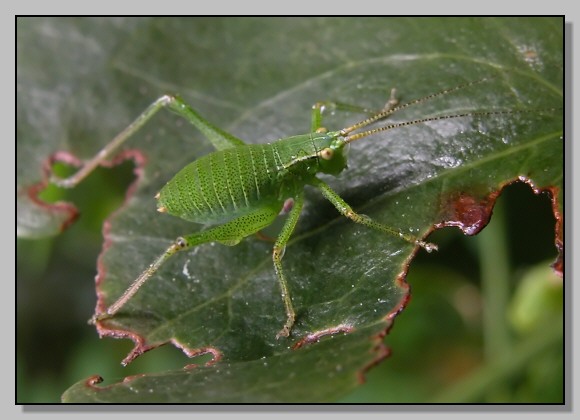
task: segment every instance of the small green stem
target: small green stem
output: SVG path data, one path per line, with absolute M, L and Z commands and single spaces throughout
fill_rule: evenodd
M 481 273 L 483 300 L 483 322 L 485 349 L 485 357 L 488 362 L 492 362 L 509 354 L 512 349 L 512 338 L 506 315 L 510 297 L 510 282 L 511 274 L 507 242 L 505 214 L 502 204 L 498 203 L 495 208 L 491 223 L 477 236 L 478 253 Z

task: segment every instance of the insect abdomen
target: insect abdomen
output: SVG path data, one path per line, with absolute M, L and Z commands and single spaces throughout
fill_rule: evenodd
M 241 146 L 211 153 L 187 165 L 168 182 L 159 193 L 158 202 L 159 209 L 188 220 L 200 223 L 220 223 L 248 213 L 261 205 L 279 202 L 280 183 L 276 182 L 281 164 L 271 144 Z

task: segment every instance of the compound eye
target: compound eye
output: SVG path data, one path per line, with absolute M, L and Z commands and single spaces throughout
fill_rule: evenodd
M 324 148 L 319 152 L 319 156 L 323 159 L 325 160 L 329 160 L 332 159 L 334 152 L 331 148 Z

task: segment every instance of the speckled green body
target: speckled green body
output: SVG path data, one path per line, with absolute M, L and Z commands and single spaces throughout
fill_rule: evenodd
M 279 140 L 270 144 L 250 144 L 217 151 L 200 158 L 184 167 L 161 189 L 158 199 L 158 207 L 170 214 L 194 222 L 208 224 L 223 223 L 248 214 L 260 208 L 267 207 L 280 211 L 286 199 L 293 198 L 314 175 L 326 169 L 320 162 L 319 152 L 330 145 L 333 135 L 312 133 Z M 346 163 L 343 157 L 344 164 L 338 171 L 345 167 Z M 334 158 L 341 160 L 337 153 Z

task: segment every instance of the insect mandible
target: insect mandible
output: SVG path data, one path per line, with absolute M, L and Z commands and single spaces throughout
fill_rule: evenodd
M 385 107 L 359 122 L 337 131 L 327 131 L 322 125 L 323 112 L 327 109 L 353 109 L 353 107 L 333 102 L 316 103 L 312 109 L 310 133 L 280 139 L 269 144 L 248 144 L 215 126 L 201 116 L 178 96 L 165 95 L 156 100 L 94 157 L 88 161 L 71 178 L 51 180 L 61 187 L 74 187 L 146 123 L 160 109 L 167 108 L 185 118 L 205 135 L 217 150 L 194 161 L 183 168 L 156 194 L 157 210 L 194 222 L 213 225 L 206 230 L 177 238 L 129 287 L 119 298 L 102 313 L 96 313 L 89 322 L 94 323 L 114 316 L 150 277 L 174 254 L 205 243 L 216 242 L 231 246 L 271 225 L 283 209 L 288 215 L 273 247 L 272 258 L 287 318 L 276 338 L 289 336 L 296 318 L 289 287 L 281 262 L 285 248 L 296 225 L 304 203 L 303 189 L 307 185 L 315 186 L 329 200 L 342 215 L 357 223 L 399 238 L 430 251 L 437 249 L 435 245 L 357 213 L 326 183 L 317 177 L 318 173 L 337 175 L 346 168 L 348 145 L 352 142 L 383 131 L 437 120 L 515 112 L 507 110 L 464 113 L 438 116 L 390 124 L 374 128 L 367 127 L 402 109 L 489 79 L 485 78 L 454 87 L 399 105 L 393 90 Z

